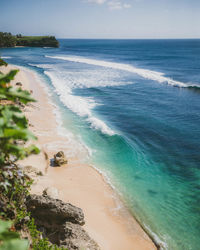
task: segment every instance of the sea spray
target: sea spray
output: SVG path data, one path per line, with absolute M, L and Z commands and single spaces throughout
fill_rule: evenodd
M 179 87 L 188 87 L 188 85 L 184 83 L 180 82 L 164 76 L 164 74 L 160 72 L 152 71 L 147 69 L 143 69 L 137 68 L 131 65 L 119 63 L 105 61 L 97 60 L 86 58 L 79 57 L 61 56 L 50 56 L 46 55 L 46 57 L 51 58 L 62 60 L 70 61 L 72 62 L 83 63 L 97 66 L 106 67 L 114 69 L 126 71 L 137 74 L 143 77 L 144 78 L 159 82 L 160 83 L 167 83 L 167 84 Z
M 79 150 L 79 152 L 83 152 L 84 158 L 83 160 L 88 159 L 92 151 L 82 142 L 76 140 L 72 132 L 64 127 L 63 124 L 62 116 L 59 107 L 51 100 L 52 98 L 52 94 L 43 77 L 39 73 L 32 69 L 27 67 L 21 66 L 16 66 L 20 69 L 21 69 L 26 72 L 32 73 L 38 84 L 43 88 L 45 92 L 49 97 L 47 100 L 50 105 L 52 105 L 53 109 L 53 113 L 55 114 L 56 119 L 55 121 L 57 125 L 55 128 L 57 134 L 65 138 L 66 138 L 66 142 L 54 142 L 54 144 L 50 143 L 51 144 L 47 144 L 43 145 L 49 149 L 54 149 L 56 150 L 59 146 L 59 148 L 68 149 L 68 156 L 73 157 Z M 45 136 L 43 135 L 50 136 L 49 131 L 43 131 L 41 132 L 37 131 L 37 135 L 40 136 L 40 135 Z M 10 64 L 10 65 L 15 66 L 15 65 Z
M 98 129 L 103 133 L 107 134 L 111 136 L 115 134 L 115 132 L 107 126 L 104 122 L 93 115 L 92 110 L 96 105 L 99 105 L 91 98 L 85 98 L 73 95 L 71 90 L 65 83 L 62 79 L 57 77 L 54 72 L 45 71 L 44 72 L 51 80 L 56 90 L 56 91 L 64 105 L 65 105 L 71 110 L 75 113 L 82 117 L 85 117 L 87 121 L 91 124 L 91 128 Z

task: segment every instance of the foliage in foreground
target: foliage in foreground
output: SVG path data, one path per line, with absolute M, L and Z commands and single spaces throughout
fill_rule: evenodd
M 4 242 L 0 245 L 0 250 L 10 250 L 19 249 L 23 250 L 24 249 L 28 249 L 29 245 L 27 240 L 24 240 L 20 239 L 19 235 L 17 232 L 13 231 L 10 230 L 12 226 L 12 222 L 10 221 L 6 221 L 0 220 L 0 242 Z
M 28 129 L 28 122 L 20 108 L 20 105 L 35 101 L 31 96 L 29 92 L 21 89 L 22 88 L 15 88 L 10 85 L 10 81 L 13 80 L 18 71 L 19 70 L 12 70 L 7 74 L 0 74 L 0 149 L 1 147 L 0 156 L 0 250 L 27 250 L 31 246 L 32 249 L 39 250 L 59 249 L 58 247 L 50 244 L 48 240 L 43 238 L 40 232 L 36 228 L 34 220 L 26 209 L 25 202 L 29 192 L 32 181 L 28 176 L 24 174 L 17 164 L 17 160 L 22 159 L 33 153 L 38 154 L 39 150 L 35 145 L 25 146 L 28 141 L 36 138 Z M 17 231 L 22 232 L 24 239 L 20 239 L 20 235 Z M 1 58 L 3 65 L 5 65 L 4 61 Z
M 0 66 L 7 66 L 7 64 L 4 60 L 0 58 Z
M 29 92 L 25 91 L 20 88 L 17 89 L 9 85 L 9 82 L 14 79 L 14 77 L 18 71 L 16 70 L 11 70 L 8 74 L 4 75 L 4 74 L 0 75 L 0 100 L 5 100 L 12 101 L 12 103 L 7 105 L 0 105 L 0 146 L 1 150 L 0 155 L 0 166 L 4 166 L 9 164 L 11 160 L 14 161 L 25 158 L 27 156 L 32 153 L 38 153 L 38 149 L 33 145 L 28 147 L 20 146 L 18 145 L 24 143 L 31 139 L 35 139 L 34 135 L 28 130 L 28 122 L 26 118 L 23 113 L 18 106 L 12 104 L 17 103 L 15 102 L 26 104 L 29 102 L 35 101 L 31 97 Z

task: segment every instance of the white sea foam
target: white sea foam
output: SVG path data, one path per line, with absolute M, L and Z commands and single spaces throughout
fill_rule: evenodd
M 35 67 L 45 69 L 51 69 L 52 71 L 56 71 L 56 73 L 59 73 L 60 77 L 62 74 L 62 79 L 65 79 L 70 87 L 71 88 L 83 88 L 102 87 L 117 86 L 121 85 L 134 84 L 134 82 L 132 81 L 122 81 L 121 77 L 121 73 L 120 75 L 119 72 L 109 70 L 108 68 L 102 68 L 102 70 L 92 70 L 76 71 L 76 73 L 74 73 L 73 69 L 71 72 L 68 68 L 66 71 L 63 68 L 62 72 L 59 67 L 56 66 L 58 65 L 46 64 L 33 64 L 29 63 L 29 65 Z
M 157 244 L 159 245 L 161 250 L 168 250 L 168 246 L 166 242 L 166 241 L 161 240 L 158 236 L 158 235 L 153 232 L 152 231 L 148 226 L 144 224 L 144 226 L 147 231 L 152 237 Z
M 0 58 L 5 59 L 9 59 L 13 57 L 8 56 L 3 56 Z
M 52 102 L 50 98 L 48 98 L 48 102 L 53 106 L 53 113 L 55 114 L 57 126 L 56 125 L 56 130 L 57 134 L 61 136 L 66 138 L 66 144 L 64 141 L 61 146 L 59 143 L 55 142 L 52 146 L 52 148 L 58 148 L 59 145 L 61 147 L 59 148 L 64 148 L 68 149 L 68 155 L 70 154 L 71 156 L 78 155 L 84 155 L 84 159 L 86 156 L 86 160 L 89 157 L 92 151 L 83 143 L 79 143 L 80 141 L 81 140 L 77 141 L 72 132 L 71 132 L 64 127 L 62 117 L 60 111 L 58 107 L 55 103 Z M 28 72 L 32 73 L 36 79 L 36 80 L 41 86 L 49 97 L 52 95 L 43 78 L 37 73 L 33 70 L 29 68 L 21 66 L 17 66 L 18 68 Z M 49 132 L 45 131 L 41 132 L 43 133 L 38 132 L 37 135 L 41 135 L 45 136 L 48 134 L 49 136 Z M 51 148 L 51 144 L 44 145 L 50 149 Z M 17 65 L 12 65 L 15 66 Z
M 78 63 L 83 63 L 98 66 L 110 68 L 120 70 L 131 72 L 143 77 L 144 78 L 156 81 L 160 83 L 166 83 L 170 85 L 181 87 L 188 87 L 188 85 L 179 81 L 176 81 L 168 77 L 165 77 L 163 73 L 150 70 L 146 69 L 137 68 L 131 65 L 119 63 L 110 62 L 101 60 L 96 60 L 82 57 L 58 56 L 50 56 L 46 55 L 46 57 L 51 58 L 63 60 L 65 60 Z
M 45 69 L 52 68 L 52 65 L 48 64 L 36 64 L 28 63 L 28 65 L 39 68 Z
M 82 117 L 85 117 L 86 119 L 90 124 L 92 128 L 100 130 L 103 133 L 110 135 L 114 135 L 116 133 L 108 127 L 104 122 L 97 118 L 93 116 L 92 111 L 93 108 L 97 105 L 98 105 L 94 100 L 93 98 L 82 97 L 73 95 L 72 92 L 72 86 L 66 84 L 65 80 L 57 75 L 53 72 L 48 71 L 44 71 L 44 72 L 51 80 L 53 85 L 54 85 L 56 92 L 60 97 L 60 99 L 63 103 L 65 105 L 71 110 L 75 113 Z
M 77 77 L 78 74 L 76 74 L 76 79 L 73 80 L 74 72 L 67 72 L 67 80 L 61 71 L 56 70 L 56 72 L 50 71 L 45 70 L 44 72 L 51 80 L 55 88 L 56 92 L 60 97 L 61 101 L 71 110 L 78 115 L 82 117 L 86 117 L 87 122 L 90 124 L 91 128 L 98 130 L 105 134 L 112 135 L 116 133 L 108 127 L 103 121 L 92 115 L 92 110 L 96 105 L 100 105 L 95 102 L 93 98 L 82 97 L 73 95 L 72 93 L 72 89 L 76 88 L 100 86 L 105 86 L 109 85 L 104 82 L 106 81 L 99 81 L 89 80 L 81 76 Z M 30 64 L 28 65 L 44 69 L 54 69 L 53 65 L 45 64 Z M 97 77 L 95 74 L 95 78 L 99 78 L 99 74 Z M 112 82 L 109 81 L 109 84 L 112 85 Z M 117 83 L 114 84 L 117 85 Z
M 97 130 L 101 130 L 102 133 L 110 135 L 114 135 L 116 133 L 108 127 L 103 121 L 95 117 L 91 117 L 93 116 L 89 117 L 88 117 L 87 121 L 91 124 L 91 128 L 93 128 Z

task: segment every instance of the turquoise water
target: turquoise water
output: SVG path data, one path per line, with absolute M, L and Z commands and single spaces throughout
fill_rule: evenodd
M 200 172 L 199 168 L 200 158 L 200 68 L 200 40 L 60 40 L 61 45 L 60 49 L 44 48 L 18 48 L 1 50 L 2 56 L 7 57 L 7 62 L 28 67 L 36 71 L 42 76 L 53 93 L 52 97 L 59 107 L 63 120 L 63 125 L 72 131 L 92 152 L 90 161 L 99 169 L 105 173 L 111 182 L 122 196 L 126 204 L 141 223 L 157 241 L 162 242 L 164 248 L 175 250 L 195 250 L 200 248 Z

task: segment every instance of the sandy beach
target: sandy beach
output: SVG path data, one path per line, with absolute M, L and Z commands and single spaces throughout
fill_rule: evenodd
M 105 180 L 103 176 L 94 168 L 86 163 L 85 158 L 88 153 L 86 149 L 78 143 L 70 133 L 65 135 L 58 132 L 58 125 L 54 104 L 51 102 L 45 87 L 40 81 L 36 74 L 28 70 L 20 69 L 13 84 L 20 81 L 23 85 L 23 88 L 28 89 L 33 91 L 33 97 L 38 101 L 25 108 L 25 112 L 30 124 L 30 128 L 39 139 L 34 143 L 40 147 L 42 153 L 30 157 L 19 163 L 25 166 L 32 166 L 42 171 L 43 176 L 37 178 L 32 187 L 32 193 L 41 194 L 46 187 L 54 187 L 59 190 L 59 198 L 83 209 L 86 223 L 84 227 L 89 234 L 99 245 L 102 250 L 145 250 L 156 249 L 155 245 L 137 222 L 123 205 L 116 193 Z M 53 155 L 61 150 L 64 151 L 69 163 L 61 167 L 53 167 L 50 163 Z M 8 71 L 13 66 L 9 66 L 3 69 L 4 72 Z

